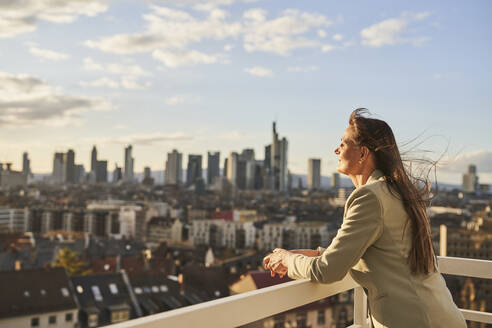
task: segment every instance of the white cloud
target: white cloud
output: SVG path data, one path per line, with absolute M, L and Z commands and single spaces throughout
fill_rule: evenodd
M 257 66 L 253 67 L 244 69 L 244 71 L 254 76 L 263 77 L 273 77 L 274 75 L 273 71 L 269 69 Z
M 174 97 L 169 97 L 165 99 L 166 104 L 172 106 L 182 104 L 185 102 L 185 97 L 181 96 L 172 96 Z
M 345 37 L 341 34 L 337 34 L 333 35 L 333 40 L 338 41 L 344 40 L 342 39 Z
M 226 51 L 230 51 L 232 50 L 234 46 L 229 44 L 228 44 L 224 46 L 224 50 Z
M 152 54 L 153 58 L 160 61 L 167 67 L 171 68 L 175 68 L 183 66 L 187 66 L 199 64 L 212 64 L 218 62 L 225 57 L 221 54 L 216 54 L 212 55 L 199 52 L 195 50 L 190 51 L 186 51 L 172 52 L 160 50 L 155 50 Z
M 38 21 L 45 21 L 58 24 L 63 23 L 70 23 L 76 20 L 80 16 L 94 16 L 107 10 L 108 8 L 105 0 L 68 0 L 60 1 L 38 0 L 29 0 L 17 1 L 13 0 L 11 1 L 0 1 L 0 38 L 9 38 L 17 35 L 34 31 L 37 27 Z
M 325 27 L 334 24 L 328 18 L 320 14 L 303 12 L 298 10 L 290 9 L 283 11 L 280 17 L 270 20 L 266 19 L 266 12 L 262 9 L 252 9 L 244 13 L 243 17 L 246 19 L 244 37 L 244 47 L 247 52 L 261 51 L 275 53 L 281 55 L 289 55 L 291 51 L 300 48 L 318 47 L 321 46 L 320 42 L 303 36 L 315 28 Z
M 387 45 L 392 45 L 404 43 L 410 43 L 416 45 L 420 45 L 428 40 L 428 37 L 411 37 L 405 36 L 405 33 L 409 24 L 424 19 L 429 16 L 429 13 L 425 12 L 424 13 L 410 14 L 404 13 L 398 18 L 390 18 L 370 26 L 364 29 L 360 32 L 362 39 L 362 44 L 368 46 L 375 47 L 379 47 Z
M 328 33 L 324 30 L 320 29 L 319 31 L 318 29 L 318 36 L 321 38 L 326 38 L 327 34 Z
M 287 71 L 290 72 L 311 72 L 319 70 L 319 67 L 317 66 L 305 66 L 307 67 L 299 66 L 295 66 L 293 67 L 288 67 Z
M 63 94 L 61 89 L 49 85 L 37 78 L 27 75 L 16 75 L 4 72 L 0 72 L 0 112 L 2 112 L 0 119 L 0 126 L 12 127 L 25 126 L 30 126 L 38 124 L 58 125 L 64 125 L 76 122 L 81 120 L 81 112 L 89 110 L 97 110 L 112 109 L 112 105 L 101 99 L 92 98 Z
M 151 86 L 151 84 L 150 82 L 140 83 L 133 77 L 129 76 L 125 77 L 122 77 L 121 80 L 121 86 L 126 89 L 141 90 Z
M 118 82 L 106 77 L 105 77 L 89 82 L 83 82 L 85 81 L 80 82 L 80 85 L 87 87 L 106 87 L 116 89 L 120 87 L 120 86 L 119 82 Z
M 322 52 L 329 52 L 336 49 L 336 47 L 332 45 L 328 44 L 326 44 L 322 46 Z
M 85 42 L 86 46 L 98 49 L 102 51 L 122 54 L 126 54 L 140 52 L 149 52 L 159 49 L 183 49 L 192 43 L 196 43 L 205 39 L 222 40 L 232 37 L 237 37 L 241 32 L 242 28 L 240 23 L 227 23 L 225 20 L 228 14 L 224 11 L 219 9 L 213 9 L 205 19 L 201 20 L 194 18 L 186 12 L 157 6 L 151 6 L 152 13 L 144 15 L 143 17 L 147 24 L 144 32 L 135 34 L 120 34 L 95 40 L 89 40 Z
M 106 64 L 106 65 L 98 63 L 91 58 L 88 57 L 83 59 L 84 65 L 84 69 L 88 71 L 102 71 L 113 74 L 118 75 L 141 76 L 147 76 L 152 75 L 143 69 L 138 65 L 125 65 L 116 63 Z
M 141 90 L 151 86 L 151 82 L 148 82 L 141 84 L 134 79 L 136 78 L 130 77 L 122 77 L 119 82 L 106 77 L 105 77 L 89 82 L 82 81 L 79 84 L 85 87 L 105 87 L 114 89 L 125 88 L 123 89 Z
M 449 156 L 441 161 L 439 164 L 440 169 L 444 171 L 454 172 L 459 173 L 466 173 L 470 164 L 476 165 L 477 173 L 492 173 L 492 152 L 487 150 L 480 150 L 474 152 L 466 153 L 455 156 Z
M 67 54 L 62 53 L 53 51 L 52 50 L 37 48 L 39 47 L 32 46 L 29 50 L 30 53 L 36 56 L 44 59 L 56 61 L 60 61 L 68 59 L 70 56 Z
M 117 137 L 109 137 L 87 138 L 83 140 L 83 143 L 88 144 L 122 144 L 127 145 L 127 144 L 148 146 L 170 141 L 172 142 L 187 141 L 193 140 L 195 138 L 193 136 L 186 134 L 182 132 L 176 132 L 171 134 L 155 133 L 137 134 L 125 136 Z

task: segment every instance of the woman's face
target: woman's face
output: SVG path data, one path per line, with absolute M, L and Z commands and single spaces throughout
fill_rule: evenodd
M 341 139 L 341 143 L 334 151 L 338 158 L 337 171 L 343 174 L 348 175 L 355 175 L 359 173 L 361 169 L 361 163 L 359 162 L 361 158 L 361 150 L 360 146 L 356 144 L 353 137 L 354 133 L 353 129 L 350 127 L 348 127 L 343 134 Z

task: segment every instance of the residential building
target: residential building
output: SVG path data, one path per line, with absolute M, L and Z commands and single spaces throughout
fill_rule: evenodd
M 49 328 L 53 327 L 60 328 L 74 328 L 78 327 L 78 308 L 70 283 L 68 276 L 63 268 L 55 268 L 51 269 L 26 269 L 18 271 L 0 271 L 0 280 L 2 283 L 2 291 L 0 294 L 0 328 L 27 327 L 32 327 Z

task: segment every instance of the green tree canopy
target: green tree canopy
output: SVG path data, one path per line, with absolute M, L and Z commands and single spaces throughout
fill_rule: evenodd
M 88 269 L 88 264 L 79 258 L 79 254 L 76 252 L 68 248 L 63 248 L 58 251 L 55 261 L 50 265 L 53 267 L 63 267 L 66 269 L 68 276 L 86 275 L 91 273 L 91 269 Z

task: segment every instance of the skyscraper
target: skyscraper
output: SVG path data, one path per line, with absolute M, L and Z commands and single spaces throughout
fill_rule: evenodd
M 188 157 L 187 176 L 186 185 L 190 185 L 194 184 L 199 181 L 198 180 L 202 179 L 202 156 L 200 155 L 194 155 L 190 154 Z
M 227 160 L 227 178 L 233 186 L 237 186 L 237 181 L 238 171 L 237 173 L 238 168 L 239 156 L 237 152 L 231 152 Z
M 337 189 L 341 187 L 340 182 L 340 174 L 336 172 L 335 171 L 332 175 L 331 180 L 331 188 L 333 189 Z
M 113 183 L 116 183 L 122 180 L 122 171 L 121 167 L 118 167 L 116 163 L 115 165 L 115 168 L 113 172 Z
M 75 158 L 75 154 L 73 150 L 69 149 L 66 155 L 66 159 L 65 163 L 66 167 L 65 169 L 66 173 L 66 183 L 71 184 L 75 184 L 76 182 Z
M 25 151 L 23 154 L 23 162 L 22 171 L 24 175 L 28 176 L 31 174 L 30 163 L 30 162 L 27 151 L 26 153 Z
M 126 183 L 130 183 L 134 182 L 134 159 L 132 156 L 132 145 L 128 145 L 125 149 L 124 164 L 124 180 Z
M 95 173 L 97 165 L 97 150 L 95 145 L 94 144 L 91 154 L 91 167 L 90 171 Z
M 468 166 L 468 173 L 464 174 L 463 173 L 462 192 L 473 193 L 477 191 L 478 191 L 479 183 L 478 177 L 477 174 L 476 166 L 472 164 Z
M 312 158 L 308 160 L 308 166 L 307 185 L 308 189 L 315 190 L 319 190 L 321 186 L 321 160 L 319 159 L 314 159 Z
M 176 185 L 181 184 L 182 180 L 182 154 L 175 149 L 172 152 L 167 154 L 167 158 L 165 166 L 165 185 Z
M 107 183 L 107 166 L 108 162 L 106 161 L 99 161 L 98 159 L 96 166 L 96 182 L 99 183 Z
M 65 154 L 63 153 L 55 153 L 54 158 L 53 164 L 52 179 L 53 183 L 57 184 L 61 184 L 65 182 L 65 175 L 66 177 L 65 170 Z
M 272 142 L 270 150 L 270 169 L 269 178 L 271 186 L 269 186 L 272 190 L 284 192 L 287 191 L 288 187 L 288 142 L 286 138 L 279 139 L 278 134 L 276 130 L 276 122 L 273 122 L 272 133 Z M 264 151 L 267 152 L 267 149 Z
M 211 184 L 214 182 L 215 178 L 220 176 L 220 152 L 208 152 L 207 169 L 207 184 Z

